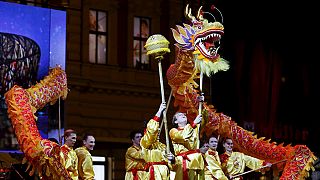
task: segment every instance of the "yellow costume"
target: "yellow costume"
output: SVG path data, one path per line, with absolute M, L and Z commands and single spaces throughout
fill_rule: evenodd
M 176 165 L 179 165 L 176 170 L 176 174 L 175 179 L 179 180 L 198 179 L 204 179 L 204 160 L 201 154 L 199 149 L 197 149 L 199 143 L 199 138 L 198 125 L 194 126 L 194 127 L 188 124 L 183 128 L 172 128 L 169 133 L 172 141 L 174 150 L 176 157 Z
M 61 146 L 61 150 L 60 154 L 61 158 L 61 164 L 63 164 L 67 170 L 70 175 L 70 177 L 74 180 L 78 180 L 78 168 L 77 170 L 78 164 L 78 159 L 75 151 L 71 148 L 65 144 Z
M 95 175 L 94 172 L 93 168 L 93 164 L 92 157 L 90 153 L 87 149 L 86 147 L 80 147 L 76 149 L 75 150 L 76 154 L 78 158 L 78 164 L 79 180 L 93 180 Z
M 166 157 L 166 145 L 158 141 L 157 136 L 158 138 L 159 123 L 159 119 L 156 115 L 155 118 L 150 120 L 147 125 L 147 129 L 146 129 L 145 133 L 140 142 L 142 148 L 142 152 L 144 156 L 144 158 L 147 164 L 146 168 L 149 173 L 147 173 L 147 177 L 144 179 L 151 180 L 169 180 L 170 176 L 170 171 L 168 167 L 168 161 Z
M 125 180 L 144 180 L 146 173 L 145 168 L 144 170 L 145 162 L 146 161 L 144 161 L 141 148 L 138 147 L 133 145 L 134 146 L 129 147 L 127 150 L 125 157 L 125 165 L 126 171 Z
M 222 170 L 221 165 L 220 159 L 217 151 L 215 151 L 210 149 L 204 154 L 207 165 L 205 169 L 205 180 L 228 180 L 228 178 L 227 178 Z
M 251 169 L 256 169 L 261 167 L 264 165 L 264 161 L 250 156 L 244 154 L 240 152 L 232 152 L 231 155 L 226 153 L 220 155 L 221 165 L 222 163 L 222 168 L 226 174 L 234 176 L 238 174 L 243 173 L 245 169 L 245 167 L 247 167 Z M 237 177 L 239 178 L 234 178 L 234 180 L 239 180 L 243 178 L 241 177 Z

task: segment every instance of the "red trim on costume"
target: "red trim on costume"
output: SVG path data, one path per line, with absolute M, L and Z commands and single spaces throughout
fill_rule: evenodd
M 133 175 L 133 180 L 138 180 L 137 172 L 138 170 L 134 168 L 134 169 L 131 170 L 131 171 Z
M 227 170 L 227 163 L 230 156 L 230 155 L 225 152 L 225 153 L 219 155 L 220 160 L 221 164 L 221 168 L 226 175 L 228 175 Z M 241 180 L 242 177 L 240 175 L 239 179 L 240 177 L 240 180 Z
M 138 171 L 144 171 L 146 170 L 136 169 L 138 168 L 134 168 L 130 170 L 132 172 L 133 176 L 133 180 L 139 180 L 138 173 Z
M 230 156 L 226 153 L 224 153 L 220 155 L 220 159 L 221 163 L 227 163 L 228 160 Z
M 208 154 L 211 155 L 215 156 L 216 154 L 217 153 L 213 151 L 209 151 Z
M 145 165 L 145 169 L 148 170 L 149 170 L 150 178 L 148 179 L 152 180 L 155 180 L 154 169 L 154 165 L 167 165 L 167 162 L 163 161 L 161 162 L 149 162 Z
M 156 116 L 154 116 L 153 120 L 157 121 L 158 123 L 160 121 L 160 117 Z
M 180 131 L 184 130 L 184 127 L 178 127 L 177 130 Z
M 177 156 L 182 156 L 183 160 L 183 180 L 187 180 L 189 179 L 188 174 L 187 168 L 186 165 L 186 160 L 190 161 L 190 160 L 187 156 L 187 155 L 196 153 L 200 153 L 200 150 L 198 149 L 194 150 L 191 150 L 177 154 Z
M 198 125 L 197 124 L 193 122 L 189 125 L 193 126 L 191 127 L 194 128 Z

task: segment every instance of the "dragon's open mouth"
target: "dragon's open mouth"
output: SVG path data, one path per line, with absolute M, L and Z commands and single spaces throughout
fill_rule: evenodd
M 218 50 L 220 46 L 220 42 L 223 31 L 219 30 L 209 30 L 211 31 L 206 31 L 195 36 L 195 45 L 199 51 L 200 51 L 203 56 L 209 59 L 216 59 L 218 56 Z

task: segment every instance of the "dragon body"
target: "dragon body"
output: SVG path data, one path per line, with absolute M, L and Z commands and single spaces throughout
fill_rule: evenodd
M 172 29 L 173 35 L 176 42 L 175 47 L 176 56 L 175 63 L 171 65 L 167 71 L 167 76 L 168 82 L 172 89 L 173 95 L 175 97 L 174 106 L 179 107 L 178 111 L 187 113 L 188 119 L 194 119 L 198 114 L 198 110 L 199 104 L 196 99 L 200 91 L 196 82 L 199 78 L 199 73 L 202 72 L 209 76 L 219 71 L 226 71 L 229 67 L 227 61 L 221 58 L 218 52 L 220 40 L 224 32 L 224 26 L 219 22 L 209 23 L 207 19 L 203 18 L 204 13 L 200 7 L 197 17 L 192 16 L 191 11 L 187 5 L 185 13 L 186 17 L 191 20 L 192 25 L 184 24 L 184 26 L 177 25 L 177 29 Z M 274 175 L 278 176 L 281 172 L 280 180 L 298 180 L 307 178 L 309 174 L 308 170 L 313 169 L 312 165 L 315 159 L 314 155 L 310 149 L 304 145 L 291 146 L 291 145 L 284 146 L 263 138 L 259 138 L 251 132 L 246 130 L 239 126 L 228 116 L 215 110 L 213 106 L 203 102 L 204 122 L 201 129 L 201 134 L 209 135 L 213 133 L 218 134 L 222 137 L 230 137 L 233 141 L 234 147 L 246 154 L 273 163 L 278 163 L 274 166 L 272 166 Z
M 36 123 L 37 118 L 35 114 L 37 110 L 42 108 L 49 103 L 54 104 L 60 96 L 64 100 L 67 95 L 67 81 L 65 72 L 59 67 L 51 69 L 49 75 L 47 76 L 37 84 L 27 89 L 24 89 L 16 85 L 11 88 L 5 95 L 6 102 L 8 109 L 8 114 L 15 132 L 21 151 L 25 154 L 23 163 L 29 162 L 28 170 L 31 168 L 29 175 L 33 175 L 36 171 L 42 179 L 71 179 L 67 171 L 61 163 L 60 158 L 61 150 L 59 145 L 47 139 L 43 139 L 40 135 Z
M 34 86 L 27 89 L 14 85 L 5 95 L 9 116 L 21 149 L 25 156 L 24 162 L 28 162 L 31 168 L 30 175 L 32 175 L 36 170 L 43 179 L 71 179 L 67 171 L 60 162 L 61 149 L 57 144 L 41 137 L 37 128 L 35 114 L 37 110 L 42 108 L 49 103 L 53 104 L 60 98 L 65 99 L 68 91 L 66 73 L 58 67 L 52 69 L 48 75 L 44 79 Z M 199 73 L 203 73 L 209 76 L 219 71 L 224 71 L 228 70 L 229 66 L 227 61 L 220 57 L 218 53 L 220 40 L 224 33 L 224 28 L 222 24 L 216 21 L 212 23 L 203 17 L 203 10 L 199 9 L 197 17 L 191 16 L 191 10 L 187 6 L 186 11 L 186 16 L 191 20 L 192 25 L 185 24 L 172 30 L 174 38 L 176 41 L 176 62 L 170 66 L 167 72 L 167 78 L 175 98 L 174 105 L 179 107 L 179 111 L 187 113 L 188 119 L 194 119 L 198 114 L 199 104 L 196 100 L 199 93 L 198 86 L 196 82 L 199 78 Z M 282 172 L 280 179 L 283 180 L 303 179 L 309 176 L 308 171 L 312 168 L 312 164 L 315 159 L 314 155 L 310 149 L 304 145 L 287 146 L 259 138 L 251 132 L 246 130 L 239 126 L 228 116 L 215 110 L 213 106 L 206 103 L 202 103 L 205 122 L 202 126 L 201 133 L 208 135 L 214 133 L 218 134 L 223 137 L 231 137 L 236 148 L 249 155 L 272 163 L 285 160 L 285 162 L 277 164 L 274 168 L 274 172 Z

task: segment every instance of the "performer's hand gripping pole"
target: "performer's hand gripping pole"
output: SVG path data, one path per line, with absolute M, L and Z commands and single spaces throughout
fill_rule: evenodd
M 173 91 L 171 90 L 169 97 L 167 101 L 166 107 L 166 111 L 168 109 L 170 104 Z M 160 128 L 159 126 L 158 140 L 160 139 L 160 136 L 164 122 L 165 121 L 161 121 Z

